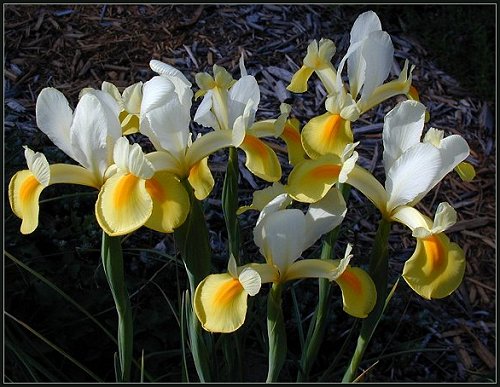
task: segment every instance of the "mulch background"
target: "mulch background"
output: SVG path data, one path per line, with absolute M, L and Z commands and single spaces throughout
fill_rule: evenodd
M 39 230 L 28 236 L 19 235 L 19 221 L 8 207 L 7 184 L 14 172 L 25 168 L 22 145 L 44 152 L 52 163 L 68 160 L 35 125 L 35 99 L 43 87 L 52 86 L 63 92 L 75 107 L 79 91 L 88 85 L 99 89 L 103 79 L 123 87 L 140 80 L 147 81 L 153 74 L 147 64 L 152 57 L 174 65 L 193 82 L 196 72 L 211 71 L 214 63 L 223 66 L 239 78 L 238 59 L 244 53 L 247 70 L 256 77 L 262 90 L 258 118 L 276 117 L 282 101 L 294 104 L 292 112 L 303 124 L 324 110 L 325 91 L 313 75 L 308 92 L 297 96 L 285 91 L 291 76 L 300 66 L 310 40 L 328 37 L 337 45 L 336 64 L 348 48 L 350 28 L 358 14 L 370 7 L 315 5 L 15 5 L 4 5 L 4 118 L 5 250 L 38 270 L 88 308 L 114 328 L 114 317 L 98 262 L 99 232 L 89 210 L 95 197 L 66 199 L 41 205 Z M 430 113 L 430 126 L 464 136 L 471 148 L 470 160 L 478 174 L 471 183 L 464 183 L 452 172 L 419 204 L 419 209 L 430 216 L 441 201 L 449 201 L 458 212 L 458 222 L 447 234 L 464 249 L 467 259 L 466 275 L 457 292 L 442 300 L 426 301 L 411 291 L 402 280 L 366 354 L 363 369 L 371 367 L 362 380 L 373 382 L 484 382 L 496 380 L 496 136 L 495 105 L 469 92 L 432 62 L 428 50 L 418 42 L 418 30 L 411 37 L 402 31 L 396 20 L 387 20 L 379 13 L 383 28 L 391 34 L 397 56 L 390 77 L 396 77 L 406 57 L 414 64 L 413 81 Z M 113 380 L 111 365 L 102 358 L 113 351 L 113 345 L 100 340 L 89 324 L 69 325 L 50 291 L 7 259 L 5 263 L 5 310 L 40 331 L 107 380 Z M 126 266 L 132 282 L 137 322 L 136 350 L 165 351 L 145 363 L 155 371 L 159 381 L 179 381 L 179 353 L 167 353 L 173 344 L 162 336 L 176 325 L 167 326 L 164 320 L 173 321 L 164 299 L 160 307 L 151 301 L 148 289 L 155 288 L 154 297 L 161 297 L 153 283 L 168 292 L 169 283 L 183 274 L 165 274 L 168 262 L 152 260 L 150 255 L 138 254 Z M 353 126 L 356 140 L 360 140 L 361 164 L 383 179 L 381 132 L 383 117 L 397 102 L 396 97 L 364 115 Z M 376 229 L 377 213 L 353 190 L 340 256 L 346 240 L 354 244 L 355 264 L 365 264 Z M 342 344 L 353 321 L 342 313 L 336 300 L 335 312 L 311 378 L 318 381 Z M 224 269 L 226 236 L 220 209 L 221 179 L 206 204 L 217 271 Z M 396 279 L 415 245 L 409 231 L 395 224 L 391 237 L 391 284 Z M 172 239 L 143 230 L 129 238 L 130 246 L 170 251 Z M 283 381 L 293 380 L 300 351 L 293 314 L 289 312 L 289 360 L 282 373 Z M 304 282 L 294 286 L 306 326 L 315 302 L 315 282 Z M 267 365 L 261 348 L 248 356 L 252 369 L 246 372 L 244 380 L 263 380 Z M 241 204 L 249 204 L 252 191 L 268 184 L 250 175 L 241 164 Z M 30 336 L 8 322 L 8 332 L 26 352 L 48 354 L 50 350 L 18 338 Z M 5 373 L 12 381 L 25 381 L 15 354 L 5 351 Z M 214 155 L 210 161 L 217 177 L 222 178 L 225 162 L 224 153 Z M 325 381 L 339 381 L 349 352 L 339 361 L 339 369 L 325 376 Z M 256 217 L 251 214 L 242 220 L 243 235 L 248 238 Z M 283 142 L 271 141 L 281 160 L 286 164 Z M 76 190 L 49 187 L 43 198 L 55 193 L 70 194 Z M 250 238 L 243 245 L 247 254 L 256 254 Z M 78 382 L 67 374 L 80 372 L 69 367 L 63 376 Z M 292 309 L 290 291 L 283 302 Z

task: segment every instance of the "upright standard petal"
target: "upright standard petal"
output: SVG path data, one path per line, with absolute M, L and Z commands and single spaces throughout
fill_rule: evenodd
M 450 241 L 448 237 L 443 233 L 431 235 L 426 238 L 417 238 L 417 243 L 415 251 L 411 258 L 406 261 L 403 270 L 403 277 L 408 284 L 413 290 L 426 299 L 446 297 L 458 288 L 463 278 L 465 270 L 465 256 L 463 250 L 456 244 Z
M 385 185 L 389 198 L 387 205 L 387 209 L 389 212 L 399 206 L 407 204 L 411 202 L 419 195 L 428 191 L 433 186 L 436 177 L 439 173 L 441 169 L 441 156 L 439 150 L 430 144 L 417 143 L 400 156 L 395 162 L 386 174 L 386 180 Z
M 323 199 L 310 205 L 305 217 L 305 227 L 304 232 L 305 236 L 304 245 L 304 249 L 312 245 L 324 234 L 341 224 L 347 211 L 345 200 L 339 190 L 335 188 L 331 188 Z
M 253 122 L 258 105 L 260 102 L 260 90 L 255 77 L 248 75 L 241 78 L 229 89 L 228 96 L 228 116 L 229 120 L 228 122 L 229 128 L 232 128 L 237 117 L 242 115 L 249 100 L 252 100 L 254 104 L 250 113 L 250 121 Z
M 238 279 L 233 277 L 227 273 L 222 274 L 213 274 L 206 277 L 197 287 L 194 296 L 193 304 L 195 312 L 203 328 L 210 332 L 230 333 L 242 326 L 245 320 L 247 309 L 247 300 L 248 294 Z
M 70 130 L 73 119 L 73 113 L 65 96 L 61 92 L 54 88 L 49 87 L 42 90 L 37 98 L 36 107 L 36 119 L 37 125 L 50 139 L 54 144 L 71 158 L 75 159 L 70 138 Z
M 305 217 L 301 210 L 295 209 L 287 209 L 275 212 L 265 216 L 259 220 L 259 226 L 254 228 L 254 240 L 260 250 L 261 254 L 265 257 L 268 264 L 276 265 L 280 272 L 280 276 L 285 274 L 289 266 L 305 251 L 304 240 Z
M 420 142 L 421 137 L 424 124 L 425 114 L 425 106 L 417 101 L 405 101 L 400 103 L 385 116 L 382 137 L 383 135 L 383 148 L 384 146 L 383 156 L 384 168 L 387 173 L 396 160 L 407 150 L 412 146 Z

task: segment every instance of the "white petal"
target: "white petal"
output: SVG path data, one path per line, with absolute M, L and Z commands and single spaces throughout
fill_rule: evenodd
M 397 159 L 387 173 L 385 186 L 389 196 L 387 207 L 389 211 L 401 205 L 407 204 L 416 198 L 420 194 L 424 192 L 428 192 L 430 186 L 434 183 L 435 179 L 441 168 L 441 158 L 439 150 L 430 144 L 417 143 L 406 151 L 402 156 Z
M 129 113 L 135 114 L 139 114 L 140 112 L 142 100 L 142 92 L 143 82 L 138 82 L 128 87 L 123 91 L 123 99 L 124 109 Z
M 401 155 L 405 151 L 412 146 L 420 142 L 422 132 L 425 118 L 425 106 L 417 101 L 405 101 L 400 103 L 385 116 L 383 130 L 383 142 L 384 150 L 383 155 L 384 167 L 386 172 L 391 168 L 393 164 Z
M 50 167 L 48 161 L 43 153 L 37 152 L 36 153 L 26 146 L 24 146 L 25 151 L 24 153 L 28 168 L 33 174 L 37 180 L 42 186 L 47 187 L 50 181 Z
M 212 111 L 212 105 L 213 91 L 209 90 L 204 96 L 196 112 L 193 120 L 200 125 L 218 130 L 220 129 L 219 125 L 215 116 Z
M 350 261 L 353 256 L 354 255 L 350 254 L 352 250 L 352 246 L 348 243 L 346 247 L 344 258 L 341 259 L 336 269 L 331 272 L 329 279 L 331 281 L 335 280 L 345 271 L 348 266 Z
M 150 179 L 154 174 L 154 169 L 152 164 L 145 156 L 139 144 L 130 145 L 126 137 L 121 137 L 115 144 L 113 155 L 115 164 L 122 170 L 144 179 Z
M 141 115 L 143 115 L 154 109 L 164 105 L 168 101 L 169 101 L 175 97 L 177 97 L 175 90 L 174 84 L 168 79 L 164 77 L 159 76 L 155 76 L 144 84 L 142 92 L 143 92 L 141 107 Z
M 375 31 L 370 34 L 363 44 L 362 55 L 366 63 L 366 70 L 362 92 L 362 100 L 369 98 L 372 94 L 376 87 L 380 86 L 388 76 L 393 62 L 394 50 L 392 42 L 388 33 L 384 31 Z
M 97 95 L 92 92 L 82 96 L 75 110 L 74 118 L 71 130 L 71 142 L 74 152 L 75 160 L 79 162 L 84 167 L 91 170 L 97 176 L 104 176 L 105 171 L 111 163 L 112 155 L 112 150 L 114 143 L 121 135 L 121 126 L 118 117 Z M 117 106 L 113 98 L 105 92 L 99 91 L 102 95 L 106 95 Z
M 433 233 L 439 233 L 444 231 L 455 224 L 457 220 L 457 214 L 454 208 L 447 202 L 443 202 L 438 205 L 434 218 L 433 227 L 432 229 Z
M 305 217 L 305 227 L 304 231 L 305 235 L 303 250 L 309 247 L 313 244 L 324 234 L 338 226 L 343 220 L 347 210 L 345 201 L 342 195 L 338 189 L 332 187 L 325 196 L 325 197 L 317 202 L 310 205 Z
M 245 268 L 240 274 L 238 278 L 240 283 L 243 287 L 246 292 L 251 296 L 255 295 L 259 292 L 262 283 L 261 278 L 258 272 L 250 268 Z
M 74 159 L 74 155 L 70 140 L 70 129 L 73 118 L 73 113 L 65 96 L 59 91 L 53 88 L 44 88 L 40 93 L 37 99 L 36 106 L 36 119 L 37 125 L 50 139 L 55 145 L 69 156 Z
M 152 70 L 163 76 L 168 76 L 177 78 L 185 84 L 186 86 L 191 87 L 191 84 L 183 74 L 182 72 L 170 65 L 160 61 L 156 60 L 151 60 L 149 64 Z
M 230 89 L 228 95 L 229 127 L 232 127 L 237 117 L 242 115 L 249 100 L 253 100 L 254 104 L 250 113 L 251 121 L 253 122 L 258 105 L 260 102 L 260 92 L 258 84 L 255 78 L 250 74 L 239 79 Z
M 373 31 L 381 30 L 381 23 L 378 17 L 375 12 L 371 11 L 366 11 L 358 16 L 353 25 L 351 29 L 350 36 L 350 44 L 360 41 L 364 39 Z
M 263 218 L 259 227 L 254 228 L 254 239 L 268 263 L 276 265 L 283 275 L 289 266 L 300 256 L 304 248 L 305 217 L 301 210 L 295 209 L 287 209 L 278 211 Z

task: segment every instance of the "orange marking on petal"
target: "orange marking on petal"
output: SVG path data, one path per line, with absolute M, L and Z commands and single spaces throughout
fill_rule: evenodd
M 163 188 L 157 180 L 153 179 L 150 179 L 145 181 L 145 187 L 147 191 L 153 198 L 155 200 L 159 202 L 163 202 L 164 201 L 166 196 Z
M 416 88 L 415 88 L 412 84 L 409 89 L 408 95 L 414 100 L 417 101 L 419 101 L 419 94 Z
M 289 125 L 285 126 L 282 136 L 288 140 L 290 140 L 294 142 L 299 143 L 301 142 L 301 138 L 299 133 L 289 126 L 287 126 Z
M 341 169 L 340 165 L 333 164 L 331 165 L 322 165 L 315 168 L 311 171 L 311 176 L 318 179 L 332 178 L 338 178 Z
M 340 126 L 340 125 L 343 121 L 339 114 L 333 114 L 327 119 L 324 128 L 323 126 L 322 139 L 326 142 L 331 141 L 337 137 Z
M 362 293 L 362 285 L 360 280 L 351 272 L 347 270 L 346 270 L 340 275 L 339 279 L 345 282 L 347 286 L 349 286 L 355 293 L 360 294 Z
M 130 173 L 128 173 L 121 178 L 117 184 L 115 188 L 114 202 L 115 208 L 119 208 L 123 207 L 124 203 L 127 202 L 130 197 L 135 185 L 139 181 L 138 177 Z
M 243 286 L 241 284 L 238 279 L 231 278 L 228 282 L 225 283 L 219 288 L 214 296 L 214 303 L 218 306 L 224 306 L 231 302 L 235 297 L 239 293 L 243 290 Z
M 251 135 L 247 134 L 244 139 L 243 144 L 244 144 L 251 149 L 256 152 L 259 153 L 262 158 L 267 158 L 268 156 L 267 150 L 263 142 L 256 137 Z
M 21 201 L 21 202 L 25 202 L 29 198 L 40 183 L 38 181 L 35 177 L 35 176 L 31 175 L 23 182 L 20 188 L 19 194 Z
M 444 258 L 444 250 L 441 241 L 436 235 L 432 235 L 427 238 L 423 239 L 422 243 L 423 242 L 426 255 L 429 259 L 432 269 L 436 270 L 440 270 L 445 263 Z

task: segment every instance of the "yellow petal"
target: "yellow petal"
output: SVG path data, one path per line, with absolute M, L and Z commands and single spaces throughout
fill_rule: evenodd
M 274 151 L 260 139 L 254 136 L 247 134 L 239 147 L 245 151 L 246 155 L 246 162 L 245 164 L 250 171 L 255 175 L 269 182 L 278 181 L 281 177 L 282 172 L 280 163 Z
M 123 135 L 127 135 L 139 132 L 139 116 L 136 114 L 131 114 L 124 110 L 120 113 L 119 118 L 121 123 L 122 131 Z
M 371 312 L 376 302 L 377 295 L 375 285 L 367 272 L 360 268 L 348 266 L 342 274 L 335 280 L 341 288 L 343 300 L 343 308 L 345 312 L 355 317 L 364 318 Z
M 332 154 L 341 155 L 346 145 L 353 142 L 353 134 L 350 127 L 350 121 L 345 120 L 338 114 L 333 114 L 329 112 L 313 118 L 304 126 L 302 133 L 302 143 L 305 150 L 311 158 L 317 158 L 322 155 L 327 154 Z
M 190 210 L 189 197 L 182 184 L 176 176 L 168 172 L 158 172 L 150 179 L 146 180 L 145 185 L 146 190 L 152 199 L 153 203 L 153 207 L 151 215 L 144 225 L 159 232 L 169 233 L 184 223 Z
M 341 169 L 341 163 L 340 158 L 334 155 L 325 155 L 315 160 L 306 160 L 295 166 L 288 177 L 287 192 L 296 200 L 308 203 L 313 203 L 323 198 L 330 189 L 338 180 Z
M 473 166 L 469 163 L 465 162 L 461 162 L 455 167 L 455 171 L 459 174 L 460 178 L 464 181 L 469 182 L 473 180 L 475 176 L 475 170 Z
M 229 274 L 215 274 L 207 276 L 197 287 L 194 296 L 194 306 L 195 312 L 202 325 L 205 330 L 212 332 L 230 333 L 242 326 L 245 320 L 247 308 L 247 294 L 240 282 Z
M 100 225 L 105 232 L 112 236 L 123 235 L 134 231 L 144 225 L 150 216 L 153 208 L 153 201 L 145 186 L 145 181 L 130 173 L 125 173 L 119 172 L 107 180 L 101 189 L 96 204 L 96 217 Z
M 308 80 L 314 71 L 315 70 L 311 68 L 304 65 L 293 75 L 290 83 L 287 87 L 287 91 L 288 90 L 295 93 L 302 93 L 307 91 L 308 86 L 307 84 Z
M 286 122 L 281 138 L 286 142 L 288 154 L 289 164 L 295 165 L 304 160 L 307 156 L 302 145 L 300 133 L 300 122 L 294 118 L 290 119 Z
M 21 227 L 20 230 L 22 234 L 28 234 L 34 231 L 38 227 L 39 205 L 39 198 L 42 191 L 45 187 L 40 184 L 31 171 L 27 170 L 23 170 L 16 173 L 12 178 L 9 184 L 9 199 L 10 205 L 15 215 L 22 219 Z
M 192 166 L 189 171 L 188 180 L 191 186 L 193 187 L 195 196 L 198 200 L 203 200 L 209 195 L 213 188 L 215 183 L 211 172 L 208 166 L 208 156 Z
M 450 241 L 445 234 L 441 233 L 432 235 L 424 239 L 417 239 L 417 243 L 415 251 L 411 258 L 405 263 L 403 271 L 403 277 L 410 287 L 421 296 L 428 299 L 435 298 L 442 298 L 447 296 L 457 289 L 463 278 L 465 270 L 465 256 L 463 250 L 456 244 Z

